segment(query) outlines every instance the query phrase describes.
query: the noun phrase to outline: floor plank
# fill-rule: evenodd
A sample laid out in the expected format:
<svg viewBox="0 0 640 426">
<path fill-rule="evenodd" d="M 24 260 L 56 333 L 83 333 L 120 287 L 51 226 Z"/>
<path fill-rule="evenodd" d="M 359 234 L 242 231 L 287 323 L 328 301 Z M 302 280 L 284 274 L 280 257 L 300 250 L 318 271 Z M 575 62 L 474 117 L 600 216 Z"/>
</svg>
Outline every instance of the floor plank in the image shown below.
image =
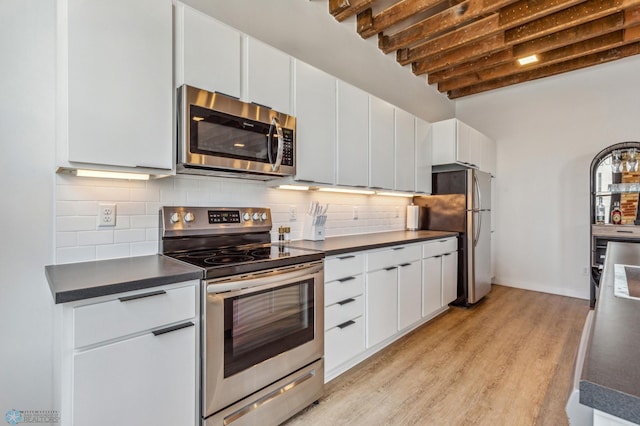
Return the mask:
<svg viewBox="0 0 640 426">
<path fill-rule="evenodd" d="M 564 409 L 574 357 L 584 320 L 589 309 L 588 301 L 494 285 L 491 293 L 481 303 L 470 309 L 453 308 L 327 384 L 325 394 L 318 405 L 311 406 L 287 422 L 286 426 L 315 425 L 524 425 L 567 425 Z"/>
</svg>

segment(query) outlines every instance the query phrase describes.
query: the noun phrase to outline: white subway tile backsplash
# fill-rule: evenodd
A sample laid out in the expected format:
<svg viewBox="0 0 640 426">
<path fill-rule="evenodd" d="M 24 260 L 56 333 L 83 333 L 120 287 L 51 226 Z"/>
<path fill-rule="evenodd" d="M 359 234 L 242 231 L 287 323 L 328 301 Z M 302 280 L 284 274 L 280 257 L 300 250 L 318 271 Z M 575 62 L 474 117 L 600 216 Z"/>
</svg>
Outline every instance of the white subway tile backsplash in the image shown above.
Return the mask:
<svg viewBox="0 0 640 426">
<path fill-rule="evenodd" d="M 94 260 L 96 259 L 96 247 L 92 246 L 87 246 L 85 247 L 72 247 L 58 248 L 56 251 L 56 263 L 59 264 L 80 262 Z"/>
<path fill-rule="evenodd" d="M 118 243 L 144 242 L 146 239 L 146 231 L 143 229 L 129 229 L 127 230 L 118 230 L 114 231 L 114 242 Z"/>
<path fill-rule="evenodd" d="M 130 244 L 114 244 L 108 245 L 96 246 L 96 260 L 101 260 L 117 258 L 128 257 L 131 255 L 131 249 Z"/>
<path fill-rule="evenodd" d="M 70 247 L 74 247 L 78 245 L 77 232 L 56 232 L 56 248 Z"/>
<path fill-rule="evenodd" d="M 150 255 L 158 253 L 158 242 L 138 242 L 131 244 L 131 256 L 137 256 Z"/>
<path fill-rule="evenodd" d="M 86 216 L 60 216 L 56 218 L 56 232 L 79 231 L 87 231 L 96 229 L 96 217 Z"/>
<path fill-rule="evenodd" d="M 88 231 L 78 232 L 78 246 L 93 246 L 107 244 L 113 244 L 114 240 L 114 231 L 110 230 Z"/>
<path fill-rule="evenodd" d="M 264 186 L 264 182 L 200 176 L 180 175 L 149 181 L 135 181 L 79 178 L 58 175 L 56 198 L 56 245 L 58 263 L 153 254 L 158 252 L 159 226 L 159 213 L 162 206 L 169 205 L 220 206 L 241 207 L 246 206 L 267 207 L 271 208 L 273 225 L 272 240 L 276 240 L 278 226 L 290 226 L 293 240 L 302 238 L 304 217 L 312 200 L 329 205 L 326 235 L 333 236 L 404 229 L 405 207 L 410 201 L 393 197 L 376 197 L 318 192 L 305 192 L 278 190 Z M 104 229 L 98 227 L 98 203 L 117 203 L 116 228 Z M 290 208 L 295 208 L 297 217 L 295 221 L 290 220 Z M 352 219 L 354 205 L 358 208 L 358 220 Z"/>
</svg>

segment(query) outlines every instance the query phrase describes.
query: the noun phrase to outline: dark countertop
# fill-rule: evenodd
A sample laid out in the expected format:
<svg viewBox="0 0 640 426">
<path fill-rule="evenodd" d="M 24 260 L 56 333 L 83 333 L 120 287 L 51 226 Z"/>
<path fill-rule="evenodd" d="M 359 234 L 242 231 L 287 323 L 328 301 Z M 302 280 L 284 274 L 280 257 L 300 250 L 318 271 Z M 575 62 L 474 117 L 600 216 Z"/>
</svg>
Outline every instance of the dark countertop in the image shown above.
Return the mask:
<svg viewBox="0 0 640 426">
<path fill-rule="evenodd" d="M 434 231 L 406 231 L 397 231 L 329 237 L 322 241 L 295 240 L 290 243 L 291 247 L 324 251 L 327 256 L 337 255 L 350 252 L 380 248 L 401 244 L 412 243 L 437 239 L 457 236 L 458 232 Z"/>
<path fill-rule="evenodd" d="M 49 265 L 45 267 L 46 276 L 56 304 L 142 289 L 196 279 L 201 279 L 203 270 L 161 255 L 145 256 L 57 265 Z"/>
<path fill-rule="evenodd" d="M 640 265 L 640 244 L 609 242 L 607 250 L 605 264 L 595 311 L 595 315 L 585 358 L 580 384 L 580 403 L 629 421 L 640 424 L 640 300 L 627 299 L 614 296 L 614 264 Z"/>
</svg>

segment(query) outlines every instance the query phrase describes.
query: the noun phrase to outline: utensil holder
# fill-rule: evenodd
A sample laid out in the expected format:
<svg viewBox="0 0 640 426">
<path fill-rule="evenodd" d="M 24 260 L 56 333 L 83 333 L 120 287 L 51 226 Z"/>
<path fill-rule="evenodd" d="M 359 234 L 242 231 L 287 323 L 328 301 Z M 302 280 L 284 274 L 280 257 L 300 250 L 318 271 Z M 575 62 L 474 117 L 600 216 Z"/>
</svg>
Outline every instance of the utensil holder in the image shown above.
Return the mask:
<svg viewBox="0 0 640 426">
<path fill-rule="evenodd" d="M 325 239 L 325 225 L 327 216 L 323 215 L 319 216 L 305 215 L 304 219 L 303 228 L 303 240 L 319 241 Z"/>
</svg>

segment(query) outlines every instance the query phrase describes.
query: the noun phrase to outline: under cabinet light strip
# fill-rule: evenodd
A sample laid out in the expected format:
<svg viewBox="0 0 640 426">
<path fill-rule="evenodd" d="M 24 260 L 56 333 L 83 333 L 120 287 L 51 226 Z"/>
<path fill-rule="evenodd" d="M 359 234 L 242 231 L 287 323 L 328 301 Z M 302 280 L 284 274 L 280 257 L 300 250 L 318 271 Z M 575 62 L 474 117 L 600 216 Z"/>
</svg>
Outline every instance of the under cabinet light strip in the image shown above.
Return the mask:
<svg viewBox="0 0 640 426">
<path fill-rule="evenodd" d="M 119 172 L 103 171 L 84 169 L 76 169 L 75 175 L 79 177 L 87 177 L 104 178 L 117 179 L 140 180 L 150 180 L 150 174 L 133 173 Z"/>
</svg>

